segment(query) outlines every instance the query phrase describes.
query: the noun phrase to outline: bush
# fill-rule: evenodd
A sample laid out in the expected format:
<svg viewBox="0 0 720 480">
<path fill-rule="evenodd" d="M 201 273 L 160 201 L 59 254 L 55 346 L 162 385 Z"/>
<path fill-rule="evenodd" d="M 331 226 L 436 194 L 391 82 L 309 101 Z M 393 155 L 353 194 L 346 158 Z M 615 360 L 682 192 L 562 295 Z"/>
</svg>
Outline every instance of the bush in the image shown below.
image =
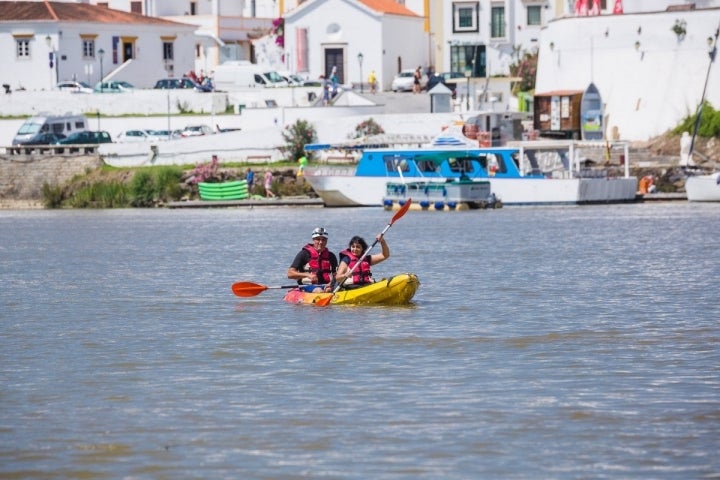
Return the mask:
<svg viewBox="0 0 720 480">
<path fill-rule="evenodd" d="M 365 137 L 366 136 L 377 135 L 385 133 L 384 129 L 383 129 L 374 119 L 370 118 L 364 121 L 357 125 L 356 125 L 354 134 L 350 134 L 349 138 L 353 139 Z"/>
<path fill-rule="evenodd" d="M 299 119 L 292 125 L 286 127 L 282 134 L 286 144 L 281 150 L 286 154 L 289 161 L 295 161 L 304 155 L 309 161 L 313 159 L 311 153 L 306 154 L 304 148 L 306 144 L 317 142 L 317 135 L 313 126 L 305 120 Z"/>
<path fill-rule="evenodd" d="M 160 202 L 165 202 L 179 199 L 183 193 L 180 183 L 183 172 L 179 167 L 153 167 L 138 171 L 133 178 L 130 184 L 131 205 L 135 207 L 150 207 Z"/>
<path fill-rule="evenodd" d="M 716 137 L 720 137 L 720 111 L 716 111 L 709 102 L 705 102 L 702 108 L 702 112 L 697 134 L 700 137 L 707 138 Z M 679 135 L 686 131 L 692 134 L 694 132 L 697 116 L 695 113 L 685 117 L 682 121 L 672 132 Z"/>
<path fill-rule="evenodd" d="M 125 185 L 119 182 L 112 181 L 110 182 L 101 182 L 89 184 L 82 187 L 78 190 L 70 197 L 69 202 L 70 206 L 76 208 L 118 208 L 128 206 L 128 200 L 127 189 Z"/>
<path fill-rule="evenodd" d="M 44 183 L 42 188 L 43 202 L 46 208 L 52 209 L 61 207 L 64 198 L 63 191 L 62 187 L 55 185 L 49 185 L 48 183 Z"/>
<path fill-rule="evenodd" d="M 219 172 L 219 162 L 216 156 L 213 155 L 211 162 L 205 163 L 197 164 L 189 176 L 188 183 L 195 184 L 202 182 L 210 182 L 210 183 L 223 181 L 221 180 Z"/>
</svg>

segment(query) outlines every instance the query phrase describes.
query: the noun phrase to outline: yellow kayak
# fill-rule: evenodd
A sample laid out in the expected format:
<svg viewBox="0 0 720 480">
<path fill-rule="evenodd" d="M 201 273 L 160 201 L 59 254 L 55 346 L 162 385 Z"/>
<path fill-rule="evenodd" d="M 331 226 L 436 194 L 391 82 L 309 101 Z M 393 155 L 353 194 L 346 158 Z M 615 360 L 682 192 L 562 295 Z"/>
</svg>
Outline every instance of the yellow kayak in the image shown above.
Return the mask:
<svg viewBox="0 0 720 480">
<path fill-rule="evenodd" d="M 315 304 L 321 299 L 332 297 L 331 304 L 342 305 L 404 305 L 410 303 L 420 285 L 417 275 L 410 273 L 402 273 L 387 279 L 381 279 L 374 283 L 351 289 L 342 289 L 335 293 L 317 293 L 307 292 L 301 289 L 292 289 L 283 297 L 286 302 L 298 304 Z"/>
</svg>

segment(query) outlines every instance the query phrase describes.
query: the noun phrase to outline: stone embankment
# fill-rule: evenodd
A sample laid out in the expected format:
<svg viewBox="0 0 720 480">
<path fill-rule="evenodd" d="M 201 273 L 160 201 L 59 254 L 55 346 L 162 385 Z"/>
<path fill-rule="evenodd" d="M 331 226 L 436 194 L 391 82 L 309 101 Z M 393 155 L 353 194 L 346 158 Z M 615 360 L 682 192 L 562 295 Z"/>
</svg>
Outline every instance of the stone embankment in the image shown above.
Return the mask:
<svg viewBox="0 0 720 480">
<path fill-rule="evenodd" d="M 59 156 L 39 155 L 0 155 L 0 208 L 42 208 L 43 190 L 43 184 L 54 185 L 63 185 L 76 175 L 85 173 L 100 167 L 102 163 L 98 154 L 91 154 L 78 153 Z"/>
</svg>

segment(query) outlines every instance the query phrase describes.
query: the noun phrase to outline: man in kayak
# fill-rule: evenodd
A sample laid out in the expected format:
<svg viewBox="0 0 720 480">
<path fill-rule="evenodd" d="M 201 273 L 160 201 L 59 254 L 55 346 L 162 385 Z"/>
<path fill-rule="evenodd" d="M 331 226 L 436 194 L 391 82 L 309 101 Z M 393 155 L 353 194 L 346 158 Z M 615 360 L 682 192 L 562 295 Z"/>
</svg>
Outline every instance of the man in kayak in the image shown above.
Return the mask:
<svg viewBox="0 0 720 480">
<path fill-rule="evenodd" d="M 370 268 L 371 265 L 375 265 L 387 259 L 390 255 L 389 248 L 382 234 L 377 236 L 377 241 L 381 244 L 382 252 L 378 254 L 363 256 L 369 247 L 366 242 L 362 237 L 356 236 L 352 237 L 349 243 L 348 249 L 344 250 L 340 252 L 340 262 L 336 277 L 337 282 L 342 282 L 343 287 L 351 288 L 374 282 Z"/>
<path fill-rule="evenodd" d="M 338 267 L 338 261 L 336 255 L 327 249 L 328 233 L 326 229 L 322 227 L 318 227 L 312 231 L 312 243 L 305 245 L 295 257 L 288 271 L 287 277 L 297 281 L 299 285 L 317 285 L 317 288 L 312 288 L 312 292 L 321 291 L 331 292 L 333 280 Z"/>
</svg>

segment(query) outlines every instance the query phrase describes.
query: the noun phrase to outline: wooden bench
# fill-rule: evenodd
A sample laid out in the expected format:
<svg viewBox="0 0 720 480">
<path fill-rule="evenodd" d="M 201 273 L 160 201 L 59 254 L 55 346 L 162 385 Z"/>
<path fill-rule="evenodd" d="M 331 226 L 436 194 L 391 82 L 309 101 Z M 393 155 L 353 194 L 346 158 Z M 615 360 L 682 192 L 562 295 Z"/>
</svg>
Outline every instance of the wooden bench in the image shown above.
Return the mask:
<svg viewBox="0 0 720 480">
<path fill-rule="evenodd" d="M 269 163 L 272 158 L 271 155 L 251 155 L 246 157 L 246 161 L 248 162 L 255 161 L 264 161 L 265 163 Z"/>
<path fill-rule="evenodd" d="M 220 183 L 212 183 L 202 182 L 198 183 L 199 194 L 201 199 L 210 201 L 217 200 L 239 200 L 249 198 L 248 186 L 246 180 L 241 180 L 239 181 L 235 181 Z"/>
</svg>

